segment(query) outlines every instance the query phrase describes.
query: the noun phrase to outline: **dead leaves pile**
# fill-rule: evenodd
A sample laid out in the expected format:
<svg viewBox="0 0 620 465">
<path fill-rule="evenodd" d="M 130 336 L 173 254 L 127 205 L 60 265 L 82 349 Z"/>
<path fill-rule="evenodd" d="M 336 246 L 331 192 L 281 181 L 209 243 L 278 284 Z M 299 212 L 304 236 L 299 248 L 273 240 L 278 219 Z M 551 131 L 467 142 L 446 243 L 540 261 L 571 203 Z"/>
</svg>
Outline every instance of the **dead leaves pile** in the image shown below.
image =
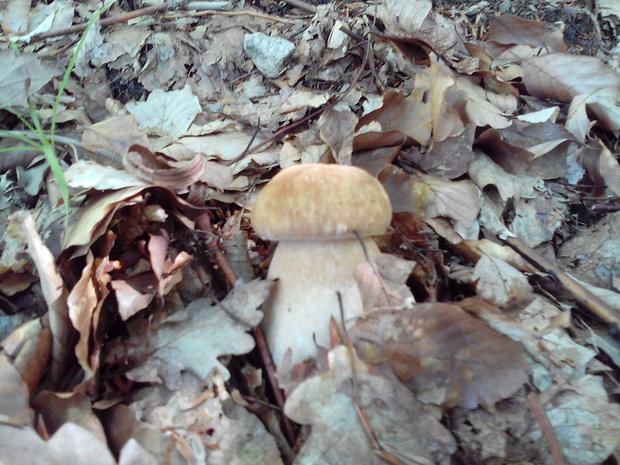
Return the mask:
<svg viewBox="0 0 620 465">
<path fill-rule="evenodd" d="M 0 225 L 5 230 L 0 261 L 0 288 L 3 303 L 0 366 L 0 448 L 6 463 L 381 464 L 447 464 L 455 457 L 469 463 L 559 463 L 549 450 L 558 445 L 569 463 L 595 465 L 618 453 L 620 408 L 608 399 L 618 395 L 618 343 L 584 313 L 571 321 L 572 297 L 552 279 L 553 275 L 501 242 L 513 236 L 567 271 L 611 309 L 606 323 L 617 323 L 620 304 L 618 209 L 620 174 L 616 148 L 620 122 L 618 54 L 571 55 L 559 29 L 510 15 L 494 16 L 477 40 L 467 15 L 445 16 L 427 0 L 384 0 L 376 5 L 338 3 L 280 13 L 270 2 L 231 2 L 224 14 L 181 9 L 93 28 L 59 105 L 57 138 L 74 207 L 65 223 L 59 192 L 41 160 L 10 137 L 2 138 Z M 292 430 L 275 411 L 253 337 L 262 317 L 261 306 L 274 284 L 259 278 L 270 246 L 253 235 L 247 218 L 257 191 L 275 168 L 310 162 L 355 164 L 377 176 L 387 190 L 395 213 L 389 232 L 378 240 L 384 254 L 361 265 L 356 274 L 366 312 L 341 335 L 332 329 L 333 348 L 318 348 L 316 365 L 298 367 L 280 380 L 287 392 L 283 413 L 304 428 Z M 10 0 L 1 21 L 4 32 L 21 50 L 0 49 L 0 108 L 34 108 L 45 125 L 51 116 L 52 93 L 76 35 L 41 36 L 88 20 L 96 2 Z M 259 62 L 261 54 L 243 45 L 249 32 L 261 32 L 294 45 L 293 53 L 275 63 Z M 604 2 L 598 7 L 605 27 L 616 27 L 620 12 Z M 27 135 L 29 128 L 3 110 L 1 127 Z M 107 17 L 121 16 L 121 7 L 113 6 Z"/>
</svg>

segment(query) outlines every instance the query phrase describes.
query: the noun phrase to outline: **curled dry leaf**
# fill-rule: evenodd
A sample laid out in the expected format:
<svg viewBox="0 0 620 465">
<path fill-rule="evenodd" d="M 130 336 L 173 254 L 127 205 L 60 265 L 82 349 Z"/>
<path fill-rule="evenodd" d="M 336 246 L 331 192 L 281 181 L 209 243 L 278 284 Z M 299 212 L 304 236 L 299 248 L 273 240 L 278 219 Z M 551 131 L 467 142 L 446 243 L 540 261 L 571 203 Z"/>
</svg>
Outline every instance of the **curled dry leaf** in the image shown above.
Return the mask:
<svg viewBox="0 0 620 465">
<path fill-rule="evenodd" d="M 84 381 L 89 381 L 95 374 L 99 367 L 99 357 L 101 344 L 96 335 L 99 324 L 99 318 L 102 306 L 109 292 L 107 285 L 110 279 L 109 273 L 105 266 L 108 261 L 107 257 L 103 262 L 99 260 L 96 268 L 93 256 L 89 251 L 86 257 L 86 262 L 80 278 L 69 294 L 67 302 L 69 309 L 69 316 L 74 327 L 80 334 L 79 339 L 75 347 L 75 352 L 78 362 L 84 371 Z"/>
<path fill-rule="evenodd" d="M 153 153 L 143 146 L 134 144 L 128 150 L 126 154 L 123 158 L 123 165 L 128 172 L 138 178 L 144 180 L 153 185 L 158 185 L 173 188 L 184 188 L 200 180 L 203 174 L 205 167 L 205 159 L 201 154 L 197 154 L 190 160 L 179 162 L 168 160 L 161 154 Z"/>
<path fill-rule="evenodd" d="M 33 319 L 23 324 L 2 341 L 2 347 L 7 355 L 11 357 L 13 361 L 13 366 L 19 373 L 23 382 L 27 385 L 30 392 L 35 392 L 39 382 L 43 376 L 47 373 L 52 350 L 52 337 L 51 330 L 41 322 L 42 319 Z"/>
<path fill-rule="evenodd" d="M 440 424 L 438 411 L 423 405 L 415 399 L 409 390 L 395 379 L 377 376 L 370 373 L 368 366 L 356 359 L 352 362 L 349 350 L 343 346 L 338 346 L 329 353 L 330 368 L 328 372 L 308 379 L 302 383 L 290 394 L 285 405 L 285 414 L 298 423 L 312 425 L 312 433 L 299 452 L 295 465 L 313 465 L 317 463 L 328 465 L 336 465 L 353 463 L 361 465 L 378 465 L 386 463 L 378 455 L 367 434 L 373 434 L 383 451 L 402 464 L 413 465 L 424 463 L 444 463 L 455 450 L 455 443 L 449 432 Z M 359 414 L 362 410 L 368 421 L 368 429 L 364 429 Z M 355 362 L 355 371 L 351 368 Z"/>
<path fill-rule="evenodd" d="M 350 334 L 361 358 L 369 363 L 387 363 L 401 380 L 414 391 L 419 400 L 449 407 L 456 406 L 473 409 L 480 405 L 490 406 L 516 392 L 527 379 L 528 368 L 521 346 L 472 317 L 454 305 L 437 303 L 416 305 L 412 311 L 391 311 L 377 312 L 358 322 Z"/>
<path fill-rule="evenodd" d="M 61 428 L 63 424 L 69 423 L 73 423 L 89 431 L 103 443 L 107 442 L 103 427 L 97 416 L 93 411 L 90 398 L 84 394 L 79 392 L 67 393 L 56 393 L 48 391 L 43 391 L 36 398 L 33 403 L 40 420 L 45 427 L 46 432 L 52 435 Z"/>
<path fill-rule="evenodd" d="M 69 342 L 72 335 L 72 331 L 67 302 L 67 290 L 61 277 L 52 254 L 43 242 L 40 236 L 30 213 L 26 211 L 19 211 L 11 215 L 9 229 L 28 241 L 28 251 L 37 269 L 44 297 L 48 310 L 48 317 L 53 340 L 52 347 L 52 360 L 51 375 L 53 382 L 59 382 L 65 366 L 69 359 L 70 346 Z"/>
</svg>

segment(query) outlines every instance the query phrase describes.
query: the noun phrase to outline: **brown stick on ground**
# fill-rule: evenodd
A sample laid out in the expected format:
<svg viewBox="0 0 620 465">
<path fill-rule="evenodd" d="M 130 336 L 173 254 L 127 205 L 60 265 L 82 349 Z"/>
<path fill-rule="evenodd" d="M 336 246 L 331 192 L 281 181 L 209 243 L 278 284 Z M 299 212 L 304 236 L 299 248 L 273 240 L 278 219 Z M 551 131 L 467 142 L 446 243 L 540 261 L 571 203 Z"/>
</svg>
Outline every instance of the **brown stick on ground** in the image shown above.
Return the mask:
<svg viewBox="0 0 620 465">
<path fill-rule="evenodd" d="M 265 366 L 265 370 L 277 404 L 283 413 L 285 400 L 277 380 L 275 373 L 276 369 L 262 331 L 260 327 L 256 327 L 252 331 L 256 344 L 258 350 Z M 226 281 L 229 290 L 233 289 L 237 279 L 235 272 L 222 251 L 216 246 L 211 249 L 215 260 L 221 271 Z M 207 232 L 213 234 L 209 213 L 205 213 L 198 216 L 196 220 L 196 224 L 199 229 Z M 290 445 L 295 444 L 295 435 L 291 421 L 283 414 L 282 416 L 285 434 Z"/>
<path fill-rule="evenodd" d="M 545 411 L 539 402 L 538 397 L 535 393 L 531 393 L 527 396 L 532 411 L 541 429 L 544 438 L 547 441 L 554 465 L 568 465 L 564 457 L 563 452 L 554 432 L 552 425 L 550 423 Z"/>
<path fill-rule="evenodd" d="M 614 326 L 616 330 L 620 328 L 620 313 L 608 305 L 601 299 L 576 281 L 554 264 L 516 237 L 511 237 L 505 240 L 506 243 L 539 269 L 550 274 L 555 277 L 560 284 L 567 290 L 580 305 L 608 323 Z"/>
<path fill-rule="evenodd" d="M 107 26 L 128 21 L 137 17 L 149 15 L 159 12 L 165 11 L 170 7 L 167 3 L 160 4 L 140 9 L 124 14 L 100 20 L 96 23 L 101 26 Z M 30 41 L 30 43 L 52 37 L 57 37 L 84 31 L 89 23 L 85 23 L 76 25 L 63 29 L 51 31 L 33 36 Z"/>
</svg>

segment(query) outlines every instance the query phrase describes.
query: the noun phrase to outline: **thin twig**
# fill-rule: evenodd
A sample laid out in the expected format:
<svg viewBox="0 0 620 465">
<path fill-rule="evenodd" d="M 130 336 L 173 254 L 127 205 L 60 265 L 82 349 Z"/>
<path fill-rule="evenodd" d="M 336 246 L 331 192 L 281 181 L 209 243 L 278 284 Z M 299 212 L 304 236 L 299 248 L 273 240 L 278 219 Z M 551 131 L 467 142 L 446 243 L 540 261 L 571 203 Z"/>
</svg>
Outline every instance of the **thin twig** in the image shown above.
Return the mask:
<svg viewBox="0 0 620 465">
<path fill-rule="evenodd" d="M 539 269 L 552 275 L 572 296 L 580 305 L 608 323 L 614 326 L 616 330 L 620 329 L 620 314 L 601 299 L 588 290 L 574 279 L 554 264 L 516 237 L 510 237 L 504 240 L 510 246 L 531 263 Z"/>
<path fill-rule="evenodd" d="M 307 12 L 314 14 L 317 12 L 317 8 L 314 6 L 302 0 L 284 0 L 285 2 L 286 3 L 294 7 L 296 7 L 306 11 Z"/>
<path fill-rule="evenodd" d="M 401 461 L 385 450 L 380 444 L 373 430 L 368 416 L 365 409 L 361 406 L 361 399 L 359 395 L 360 390 L 356 363 L 357 355 L 352 343 L 345 323 L 343 303 L 341 293 L 337 292 L 342 330 L 342 337 L 347 348 L 351 365 L 352 395 L 353 401 L 358 419 L 370 443 L 370 447 L 373 452 L 384 461 L 392 465 L 404 465 Z"/>
<path fill-rule="evenodd" d="M 167 3 L 163 3 L 153 6 L 147 7 L 123 14 L 98 21 L 97 25 L 103 27 L 119 23 L 122 23 L 141 16 L 145 16 L 168 10 L 169 6 Z M 66 28 L 35 35 L 30 40 L 31 43 L 49 38 L 67 35 L 84 31 L 86 28 L 88 23 L 83 23 Z"/>
<path fill-rule="evenodd" d="M 256 344 L 258 350 L 265 366 L 265 370 L 273 392 L 277 404 L 283 413 L 285 400 L 281 390 L 275 374 L 276 370 L 271 354 L 265 340 L 264 335 L 260 327 L 255 327 L 252 331 Z M 225 278 L 229 290 L 233 289 L 237 280 L 236 274 L 223 252 L 217 247 L 213 247 L 212 252 L 215 260 Z M 198 216 L 196 220 L 196 224 L 199 229 L 206 231 L 210 234 L 213 234 L 209 213 L 205 213 Z M 282 417 L 285 433 L 290 445 L 294 444 L 295 440 L 295 436 L 292 423 L 284 413 Z"/>
<path fill-rule="evenodd" d="M 201 17 L 215 15 L 235 17 L 233 16 L 252 16 L 261 19 L 288 24 L 295 24 L 297 21 L 279 17 L 277 16 L 246 10 L 230 12 L 222 11 L 210 10 L 208 11 L 204 11 L 188 13 L 182 13 L 170 15 L 166 15 L 162 18 L 167 20 L 188 17 Z"/>
<path fill-rule="evenodd" d="M 545 411 L 540 404 L 537 395 L 532 392 L 527 397 L 533 414 L 539 425 L 543 436 L 548 443 L 553 462 L 554 465 L 567 465 L 563 452 L 554 432 L 553 428 L 550 423 Z"/>
</svg>

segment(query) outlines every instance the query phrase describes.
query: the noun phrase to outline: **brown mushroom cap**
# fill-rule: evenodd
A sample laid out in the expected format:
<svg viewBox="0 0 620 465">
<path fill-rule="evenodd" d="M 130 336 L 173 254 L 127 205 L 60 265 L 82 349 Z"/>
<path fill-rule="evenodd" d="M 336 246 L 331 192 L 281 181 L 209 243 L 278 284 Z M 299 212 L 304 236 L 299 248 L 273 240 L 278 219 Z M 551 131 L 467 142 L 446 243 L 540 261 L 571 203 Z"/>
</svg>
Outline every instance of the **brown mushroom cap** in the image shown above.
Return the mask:
<svg viewBox="0 0 620 465">
<path fill-rule="evenodd" d="M 282 170 L 265 186 L 259 194 L 254 205 L 251 219 L 254 229 L 260 237 L 270 240 L 317 240 L 350 238 L 354 237 L 354 230 L 362 237 L 382 234 L 390 223 L 392 214 L 391 205 L 386 192 L 378 180 L 362 169 L 353 166 L 318 164 L 305 164 L 290 167 Z"/>
</svg>

